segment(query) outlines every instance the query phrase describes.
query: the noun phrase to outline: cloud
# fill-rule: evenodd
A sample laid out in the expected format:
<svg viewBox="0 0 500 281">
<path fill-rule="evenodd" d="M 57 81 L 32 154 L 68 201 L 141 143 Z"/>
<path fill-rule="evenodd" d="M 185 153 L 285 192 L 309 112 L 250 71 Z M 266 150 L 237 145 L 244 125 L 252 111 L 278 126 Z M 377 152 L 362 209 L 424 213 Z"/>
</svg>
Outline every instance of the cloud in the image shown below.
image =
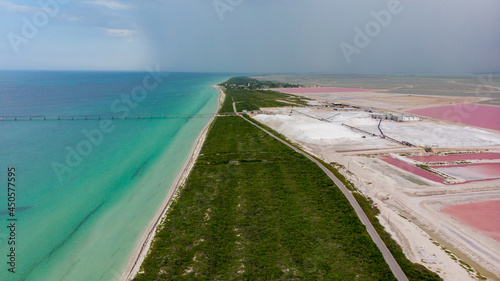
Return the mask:
<svg viewBox="0 0 500 281">
<path fill-rule="evenodd" d="M 82 18 L 81 17 L 66 15 L 68 14 L 63 14 L 60 18 L 61 20 L 66 21 L 69 23 L 77 23 L 81 22 Z"/>
<path fill-rule="evenodd" d="M 124 4 L 119 2 L 114 1 L 100 0 L 95 0 L 91 2 L 87 2 L 87 4 L 96 5 L 105 7 L 109 9 L 116 10 L 121 10 L 133 8 L 133 6 Z"/>
<path fill-rule="evenodd" d="M 451 73 L 500 72 L 500 37 L 493 35 L 500 32 L 500 19 L 497 12 L 500 8 L 500 0 L 481 0 L 473 3 L 469 0 L 423 0 L 419 1 L 399 0 L 404 8 L 402 12 L 391 16 L 390 24 L 382 27 L 380 31 L 360 53 L 353 54 L 351 64 L 347 62 L 340 46 L 343 41 L 353 45 L 357 34 L 356 28 L 364 29 L 371 22 L 375 21 L 373 14 L 386 9 L 390 0 L 356 1 L 327 0 L 305 1 L 300 0 L 246 1 L 224 12 L 224 21 L 220 20 L 212 1 L 184 1 L 150 0 L 140 2 L 131 0 L 72 0 L 67 2 L 52 19 L 50 28 L 55 32 L 68 32 L 68 36 L 49 38 L 58 46 L 84 45 L 91 41 L 130 53 L 137 52 L 143 47 L 147 48 L 149 59 L 168 65 L 170 70 L 181 71 L 254 72 L 410 73 Z M 42 9 L 37 5 L 49 0 L 16 1 L 12 0 L 0 0 L 0 20 L 7 14 L 5 22 L 13 30 L 19 30 L 22 24 L 21 16 L 29 17 Z M 82 55 L 93 57 L 99 56 L 108 61 L 107 48 L 82 50 Z M 37 55 L 55 49 L 39 45 Z M 118 66 L 122 64 L 122 56 L 115 60 Z M 224 3 L 238 3 L 238 1 L 220 0 Z M 68 53 L 63 47 L 59 47 L 62 53 Z M 128 40 L 134 44 L 121 44 Z"/>
<path fill-rule="evenodd" d="M 69 2 L 70 4 L 64 7 L 56 17 L 58 23 L 62 25 L 66 25 L 71 27 L 76 26 L 92 28 L 96 27 L 105 30 L 110 29 L 109 33 L 107 30 L 104 34 L 112 36 L 128 36 L 132 32 L 124 32 L 127 30 L 133 30 L 137 28 L 137 25 L 134 20 L 135 10 L 135 6 L 115 1 L 99 0 L 88 0 L 78 1 L 74 0 Z"/>
<path fill-rule="evenodd" d="M 135 34 L 136 32 L 136 31 L 129 29 L 118 29 L 106 28 L 105 30 L 107 35 L 109 36 L 118 37 L 129 37 Z"/>
<path fill-rule="evenodd" d="M 0 10 L 5 11 L 12 13 L 25 14 L 31 14 L 41 9 L 40 7 L 24 6 L 15 4 L 8 1 L 6 1 L 0 0 Z"/>
</svg>

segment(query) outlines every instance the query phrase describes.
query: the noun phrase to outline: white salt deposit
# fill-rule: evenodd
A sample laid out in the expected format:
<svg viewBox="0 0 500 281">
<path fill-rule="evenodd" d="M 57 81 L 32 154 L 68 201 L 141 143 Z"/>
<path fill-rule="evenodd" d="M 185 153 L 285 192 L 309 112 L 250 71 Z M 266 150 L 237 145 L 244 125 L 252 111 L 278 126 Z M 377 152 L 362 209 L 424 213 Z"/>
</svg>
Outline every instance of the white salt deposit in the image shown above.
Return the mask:
<svg viewBox="0 0 500 281">
<path fill-rule="evenodd" d="M 286 109 L 267 109 L 266 111 L 277 115 L 257 115 L 255 118 L 289 137 L 305 142 L 320 145 L 339 144 L 343 142 L 358 142 L 365 145 L 370 144 L 378 146 L 384 146 L 382 140 L 374 142 L 375 138 L 370 137 L 360 142 L 360 138 L 365 134 L 353 131 L 342 125 L 343 123 L 364 130 L 377 135 L 381 135 L 378 127 L 379 121 L 371 118 L 369 112 L 351 111 L 337 111 L 325 109 L 303 108 L 294 109 L 290 117 L 290 108 Z M 500 146 L 500 133 L 493 132 L 480 129 L 450 124 L 439 124 L 430 121 L 400 122 L 385 120 L 381 123 L 381 128 L 385 135 L 401 141 L 407 141 L 419 146 L 448 147 Z M 319 120 L 303 115 L 297 112 L 305 113 L 320 119 L 328 119 L 329 122 Z"/>
<path fill-rule="evenodd" d="M 294 115 L 295 116 L 277 115 L 265 115 L 261 114 L 254 117 L 258 121 L 270 126 L 288 137 L 304 142 L 323 145 L 334 144 L 340 140 L 345 141 L 350 141 L 361 138 L 362 135 L 354 132 L 347 128 L 337 124 L 334 124 L 317 120 L 311 118 Z"/>
</svg>

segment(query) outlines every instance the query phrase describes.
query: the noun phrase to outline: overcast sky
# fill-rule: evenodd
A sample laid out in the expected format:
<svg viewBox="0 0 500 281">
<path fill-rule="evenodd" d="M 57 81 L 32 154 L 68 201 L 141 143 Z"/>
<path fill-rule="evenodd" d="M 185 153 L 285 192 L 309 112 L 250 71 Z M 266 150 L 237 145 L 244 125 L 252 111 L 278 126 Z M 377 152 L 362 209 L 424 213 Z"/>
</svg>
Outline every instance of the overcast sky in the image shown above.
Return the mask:
<svg viewBox="0 0 500 281">
<path fill-rule="evenodd" d="M 87 70 L 143 70 L 148 66 L 159 64 L 164 71 L 273 73 L 500 73 L 500 1 L 496 0 L 399 0 L 196 0 L 142 0 L 138 1 L 90 0 L 0 0 L 0 69 L 64 69 Z"/>
</svg>

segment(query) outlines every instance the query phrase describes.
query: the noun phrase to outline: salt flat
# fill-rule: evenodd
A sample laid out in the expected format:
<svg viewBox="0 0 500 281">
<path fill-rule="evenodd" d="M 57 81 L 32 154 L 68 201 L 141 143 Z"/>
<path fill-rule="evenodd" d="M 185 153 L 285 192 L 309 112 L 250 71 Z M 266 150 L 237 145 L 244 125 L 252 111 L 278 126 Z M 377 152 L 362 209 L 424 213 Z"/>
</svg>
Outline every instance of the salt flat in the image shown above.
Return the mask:
<svg viewBox="0 0 500 281">
<path fill-rule="evenodd" d="M 500 132 L 472 127 L 433 119 L 411 122 L 382 121 L 381 128 L 385 135 L 397 140 L 410 142 L 418 147 L 408 147 L 382 137 L 378 127 L 379 121 L 371 118 L 370 113 L 362 110 L 337 110 L 322 100 L 317 100 L 314 106 L 277 108 L 264 108 L 252 117 L 284 135 L 307 151 L 328 162 L 335 162 L 344 166 L 339 168 L 356 186 L 365 196 L 370 197 L 381 211 L 380 220 L 402 247 L 406 255 L 414 262 L 418 262 L 438 273 L 446 280 L 476 280 L 476 270 L 491 277 L 500 275 L 500 242 L 472 229 L 441 211 L 442 206 L 470 202 L 479 202 L 485 199 L 484 192 L 488 193 L 488 198 L 500 198 L 500 180 L 477 182 L 466 182 L 466 179 L 452 179 L 453 185 L 446 185 L 444 179 L 440 181 L 432 181 L 394 165 L 385 162 L 378 156 L 390 154 L 397 158 L 407 159 L 414 166 L 413 159 L 397 156 L 403 153 L 415 156 L 427 155 L 422 148 L 431 147 L 436 152 L 500 152 Z M 363 132 L 350 129 L 343 123 L 367 131 Z M 498 161 L 496 160 L 468 160 L 466 156 L 463 161 Z M 455 160 L 462 161 L 458 155 Z M 388 110 L 384 108 L 378 111 Z"/>
</svg>

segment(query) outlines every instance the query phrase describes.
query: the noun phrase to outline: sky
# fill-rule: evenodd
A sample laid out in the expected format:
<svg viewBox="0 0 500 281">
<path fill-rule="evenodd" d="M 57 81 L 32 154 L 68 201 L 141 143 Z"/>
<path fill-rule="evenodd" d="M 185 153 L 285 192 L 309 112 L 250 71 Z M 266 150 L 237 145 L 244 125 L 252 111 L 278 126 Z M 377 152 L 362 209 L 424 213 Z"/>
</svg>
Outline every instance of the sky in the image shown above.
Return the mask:
<svg viewBox="0 0 500 281">
<path fill-rule="evenodd" d="M 500 73 L 500 1 L 496 0 L 349 0 L 136 0 L 0 0 L 0 69 L 95 70 L 143 70 L 147 67 L 158 66 L 164 71 L 247 73 L 325 73 L 348 74 L 415 73 Z"/>
</svg>

